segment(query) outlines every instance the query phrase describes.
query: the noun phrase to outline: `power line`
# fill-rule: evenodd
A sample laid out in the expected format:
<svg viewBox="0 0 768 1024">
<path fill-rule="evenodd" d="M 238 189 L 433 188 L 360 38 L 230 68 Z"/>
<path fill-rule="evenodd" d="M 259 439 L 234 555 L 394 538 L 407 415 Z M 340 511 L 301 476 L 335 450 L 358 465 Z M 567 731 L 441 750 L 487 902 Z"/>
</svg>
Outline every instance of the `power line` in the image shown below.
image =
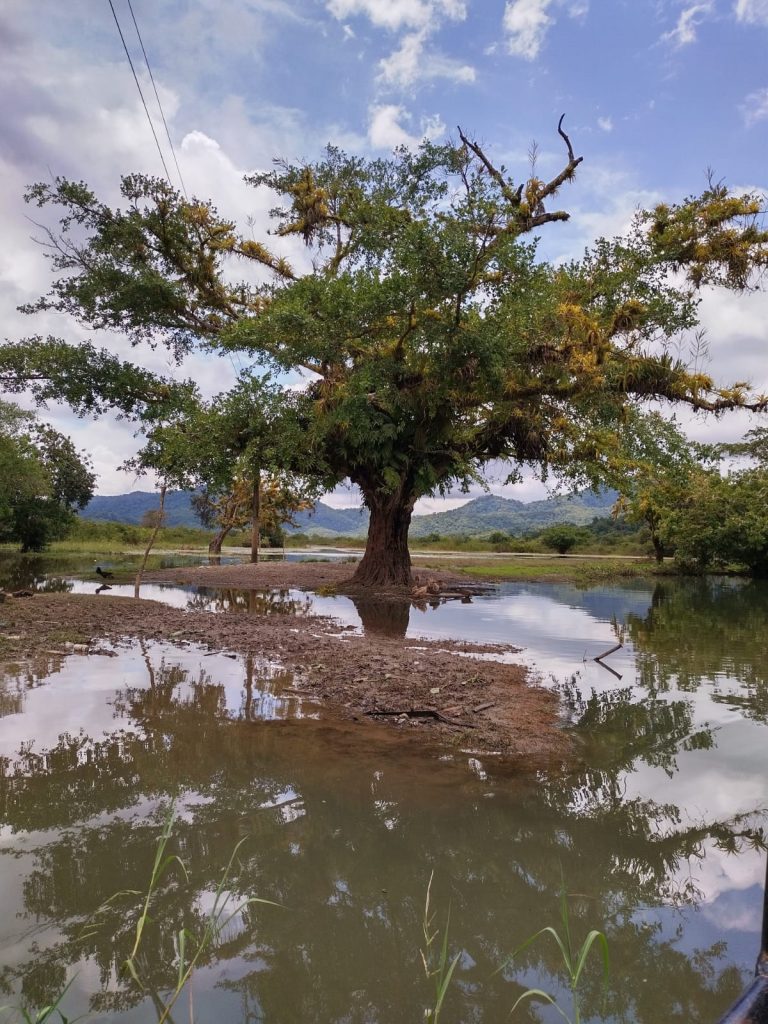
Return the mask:
<svg viewBox="0 0 768 1024">
<path fill-rule="evenodd" d="M 167 180 L 171 184 L 170 176 L 168 170 L 146 102 L 125 40 L 114 6 L 112 0 L 108 0 L 123 46 L 128 61 L 151 129 L 165 173 Z"/>
<path fill-rule="evenodd" d="M 136 31 L 157 102 L 160 113 L 173 158 L 185 198 L 188 198 L 186 189 L 166 120 L 154 78 L 137 21 L 132 6 L 131 0 L 128 0 L 128 6 Z"/>
</svg>

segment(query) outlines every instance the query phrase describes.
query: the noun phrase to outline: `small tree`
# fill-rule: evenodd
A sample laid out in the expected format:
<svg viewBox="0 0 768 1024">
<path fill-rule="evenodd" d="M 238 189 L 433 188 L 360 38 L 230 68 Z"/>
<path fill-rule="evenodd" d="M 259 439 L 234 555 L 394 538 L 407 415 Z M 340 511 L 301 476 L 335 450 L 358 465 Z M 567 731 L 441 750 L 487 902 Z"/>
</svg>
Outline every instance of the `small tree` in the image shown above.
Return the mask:
<svg viewBox="0 0 768 1024">
<path fill-rule="evenodd" d="M 582 532 L 575 527 L 568 524 L 556 524 L 542 531 L 540 538 L 545 547 L 556 551 L 561 555 L 568 554 L 582 538 Z"/>
<path fill-rule="evenodd" d="M 636 415 L 634 428 L 624 440 L 624 448 L 617 462 L 617 485 L 621 492 L 613 511 L 615 517 L 623 515 L 629 523 L 642 523 L 647 526 L 657 562 L 661 563 L 670 544 L 669 527 L 670 515 L 684 502 L 694 485 L 694 481 L 717 460 L 717 451 L 711 447 L 690 442 L 678 428 L 674 419 L 668 420 L 656 413 L 641 417 Z"/>
<path fill-rule="evenodd" d="M 69 439 L 52 428 L 38 423 L 32 415 L 7 402 L 0 402 L 0 538 L 20 542 L 22 551 L 40 551 L 51 541 L 65 536 L 73 522 L 75 510 L 84 507 L 93 495 L 95 477 L 85 456 L 77 451 Z"/>
</svg>

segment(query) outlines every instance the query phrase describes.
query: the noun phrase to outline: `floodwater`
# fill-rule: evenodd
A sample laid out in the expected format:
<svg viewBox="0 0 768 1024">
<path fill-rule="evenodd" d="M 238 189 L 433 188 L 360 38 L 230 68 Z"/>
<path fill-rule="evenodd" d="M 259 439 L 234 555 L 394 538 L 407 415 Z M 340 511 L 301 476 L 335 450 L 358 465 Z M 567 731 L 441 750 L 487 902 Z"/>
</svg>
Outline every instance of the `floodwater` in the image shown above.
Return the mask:
<svg viewBox="0 0 768 1024">
<path fill-rule="evenodd" d="M 569 771 L 521 773 L 476 752 L 425 748 L 394 730 L 329 724 L 301 693 L 301 682 L 276 666 L 170 644 L 132 645 L 97 656 L 49 654 L 42 661 L 7 667 L 0 691 L 0 1005 L 42 1007 L 71 980 L 62 1009 L 93 1021 L 155 1022 L 178 973 L 180 928 L 201 932 L 232 852 L 243 839 L 224 885 L 234 915 L 208 948 L 172 1019 L 202 1021 L 379 1024 L 422 1019 L 434 990 L 421 964 L 423 909 L 431 873 L 433 928 L 442 930 L 450 912 L 449 949 L 460 957 L 441 1015 L 442 1023 L 562 1020 L 551 1007 L 510 1009 L 525 986 L 541 987 L 570 1009 L 563 968 L 553 940 L 542 937 L 506 964 L 511 952 L 544 925 L 559 925 L 559 891 L 566 885 L 576 945 L 595 926 L 608 934 L 612 973 L 604 993 L 596 957 L 582 988 L 582 1020 L 632 1024 L 714 1024 L 752 973 L 759 944 L 768 786 L 768 587 L 752 581 L 669 581 L 583 588 L 553 584 L 506 585 L 499 593 L 419 611 L 398 615 L 396 630 L 411 636 L 457 636 L 516 644 L 547 684 L 561 688 L 566 719 L 576 734 L 581 762 Z M 186 875 L 175 862 L 161 881 L 137 959 L 142 987 L 120 969 L 131 950 L 158 839 L 173 801 L 178 815 L 168 850 L 185 862 Z M 353 604 L 302 594 L 299 600 L 358 629 L 384 628 Z M 601 666 L 590 659 L 619 641 L 624 645 Z M 197 592 L 182 599 L 231 603 L 220 594 Z M 245 903 L 254 896 L 280 905 Z"/>
</svg>

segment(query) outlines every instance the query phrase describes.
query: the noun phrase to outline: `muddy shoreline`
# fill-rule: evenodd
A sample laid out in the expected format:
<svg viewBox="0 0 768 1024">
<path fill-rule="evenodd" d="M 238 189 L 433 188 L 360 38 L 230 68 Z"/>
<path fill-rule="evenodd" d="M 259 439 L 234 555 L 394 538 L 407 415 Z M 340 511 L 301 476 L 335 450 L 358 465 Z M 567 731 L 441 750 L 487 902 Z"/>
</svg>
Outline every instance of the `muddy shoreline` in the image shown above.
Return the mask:
<svg viewBox="0 0 768 1024">
<path fill-rule="evenodd" d="M 9 599 L 0 607 L 0 667 L 42 655 L 96 650 L 103 641 L 134 643 L 144 639 L 196 644 L 214 650 L 269 659 L 295 673 L 294 686 L 321 703 L 327 716 L 357 721 L 362 730 L 374 720 L 402 731 L 403 739 L 432 740 L 454 747 L 491 751 L 534 768 L 568 761 L 573 743 L 561 726 L 558 696 L 529 682 L 527 670 L 521 666 L 471 657 L 488 651 L 488 645 L 407 639 L 345 630 L 332 620 L 317 616 L 216 614 L 212 612 L 179 610 L 154 601 L 119 597 L 37 593 L 34 597 Z M 184 582 L 241 588 L 338 586 L 349 575 L 349 566 L 320 563 L 275 563 L 256 566 L 229 566 L 170 570 L 146 575 L 147 582 Z M 432 573 L 448 583 L 448 573 Z"/>
<path fill-rule="evenodd" d="M 325 590 L 343 594 L 357 594 L 371 600 L 402 599 L 410 596 L 407 588 L 397 587 L 372 589 L 359 587 L 351 581 L 356 564 L 325 561 L 305 562 L 269 562 L 181 567 L 144 573 L 143 581 L 149 583 L 171 583 L 228 588 L 261 590 L 284 587 L 299 589 Z M 492 589 L 493 584 L 449 569 L 414 567 L 414 579 L 418 582 L 438 581 L 444 589 Z"/>
</svg>

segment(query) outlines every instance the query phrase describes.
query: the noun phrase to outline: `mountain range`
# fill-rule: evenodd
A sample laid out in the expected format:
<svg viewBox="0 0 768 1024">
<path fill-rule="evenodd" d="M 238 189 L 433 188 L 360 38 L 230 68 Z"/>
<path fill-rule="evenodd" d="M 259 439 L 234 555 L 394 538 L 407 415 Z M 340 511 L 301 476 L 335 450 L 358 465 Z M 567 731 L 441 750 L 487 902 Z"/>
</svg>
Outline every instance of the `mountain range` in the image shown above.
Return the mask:
<svg viewBox="0 0 768 1024">
<path fill-rule="evenodd" d="M 415 539 L 434 533 L 445 535 L 479 535 L 499 531 L 520 535 L 540 529 L 554 523 L 567 522 L 579 525 L 589 523 L 595 516 L 607 516 L 617 497 L 616 491 L 603 491 L 597 494 L 592 492 L 525 503 L 517 500 L 485 495 L 469 501 L 458 508 L 412 518 L 410 536 Z M 363 508 L 333 508 L 319 501 L 312 511 L 298 514 L 296 527 L 288 528 L 288 532 L 306 532 L 329 538 L 365 536 L 368 524 L 368 511 Z M 80 514 L 85 518 L 139 525 L 145 512 L 158 508 L 157 492 L 136 491 L 122 495 L 94 497 Z M 191 506 L 191 492 L 168 491 L 165 502 L 166 524 L 170 526 L 200 526 Z"/>
</svg>

